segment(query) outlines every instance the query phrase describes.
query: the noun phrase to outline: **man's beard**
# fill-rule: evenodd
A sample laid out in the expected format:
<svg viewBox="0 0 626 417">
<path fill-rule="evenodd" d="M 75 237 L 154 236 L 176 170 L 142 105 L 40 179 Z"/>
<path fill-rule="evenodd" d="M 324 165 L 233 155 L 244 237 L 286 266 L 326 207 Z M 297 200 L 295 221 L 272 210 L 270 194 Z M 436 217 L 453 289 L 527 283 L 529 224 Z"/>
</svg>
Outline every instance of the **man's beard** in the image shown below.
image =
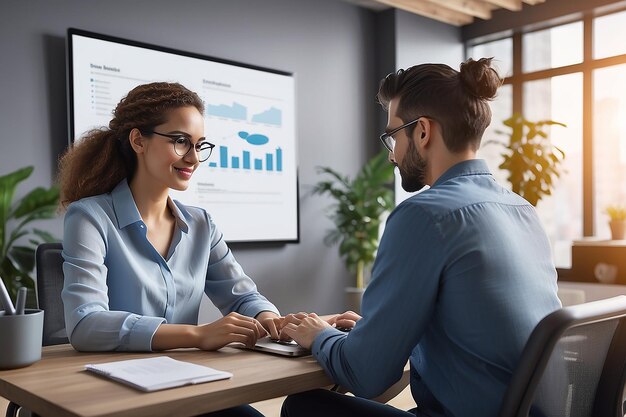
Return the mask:
<svg viewBox="0 0 626 417">
<path fill-rule="evenodd" d="M 404 190 L 408 192 L 413 192 L 421 190 L 425 185 L 425 174 L 428 163 L 418 152 L 416 147 L 412 141 L 409 141 L 408 150 L 402 161 L 402 166 L 398 165 L 401 176 L 401 183 Z"/>
</svg>

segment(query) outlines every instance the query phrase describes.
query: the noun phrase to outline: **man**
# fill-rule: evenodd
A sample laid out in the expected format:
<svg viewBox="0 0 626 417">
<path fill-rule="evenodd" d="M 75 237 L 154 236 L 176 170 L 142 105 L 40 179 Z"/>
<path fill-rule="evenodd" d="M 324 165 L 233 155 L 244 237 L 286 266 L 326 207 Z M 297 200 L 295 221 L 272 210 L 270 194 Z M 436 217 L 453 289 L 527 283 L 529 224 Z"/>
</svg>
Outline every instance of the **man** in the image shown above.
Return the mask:
<svg viewBox="0 0 626 417">
<path fill-rule="evenodd" d="M 381 139 L 390 152 L 390 161 L 398 166 L 404 190 L 416 191 L 428 184 L 430 188 L 400 204 L 389 217 L 372 272 L 372 280 L 363 297 L 362 317 L 347 336 L 314 315 L 291 317 L 281 332 L 308 348 L 334 381 L 361 397 L 371 398 L 381 393 L 399 378 L 407 361 L 411 363 L 411 391 L 418 407 L 409 413 L 367 400 L 319 390 L 288 397 L 283 407 L 283 416 L 325 415 L 430 416 L 496 416 L 506 388 L 530 333 L 542 318 L 561 306 L 557 296 L 556 271 L 552 261 L 549 243 L 534 209 L 527 201 L 497 184 L 483 161 L 475 158 L 482 136 L 491 119 L 488 101 L 494 98 L 501 81 L 488 59 L 469 60 L 457 71 L 445 65 L 431 64 L 418 65 L 387 76 L 381 83 L 378 99 L 388 113 L 388 126 Z"/>
</svg>

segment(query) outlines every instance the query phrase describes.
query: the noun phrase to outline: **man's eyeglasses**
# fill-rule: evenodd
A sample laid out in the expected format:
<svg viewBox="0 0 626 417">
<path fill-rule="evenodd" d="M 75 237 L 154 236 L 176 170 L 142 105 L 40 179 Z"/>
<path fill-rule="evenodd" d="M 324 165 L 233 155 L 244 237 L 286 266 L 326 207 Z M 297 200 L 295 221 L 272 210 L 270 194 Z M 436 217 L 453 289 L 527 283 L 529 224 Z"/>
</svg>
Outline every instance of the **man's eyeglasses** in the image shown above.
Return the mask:
<svg viewBox="0 0 626 417">
<path fill-rule="evenodd" d="M 166 134 L 157 132 L 153 130 L 141 131 L 142 134 L 147 135 L 154 134 L 165 137 L 170 139 L 173 145 L 175 153 L 179 156 L 183 157 L 187 155 L 193 146 L 198 156 L 198 160 L 201 162 L 208 160 L 212 153 L 212 151 L 215 145 L 209 142 L 204 140 L 192 145 L 191 139 L 182 134 Z"/>
<path fill-rule="evenodd" d="M 393 135 L 402 130 L 412 125 L 417 123 L 419 119 L 424 117 L 427 118 L 431 118 L 428 116 L 420 116 L 415 119 L 397 128 L 396 128 L 389 132 L 384 133 L 380 135 L 380 139 L 383 144 L 388 151 L 394 152 L 395 145 L 396 141 Z"/>
</svg>

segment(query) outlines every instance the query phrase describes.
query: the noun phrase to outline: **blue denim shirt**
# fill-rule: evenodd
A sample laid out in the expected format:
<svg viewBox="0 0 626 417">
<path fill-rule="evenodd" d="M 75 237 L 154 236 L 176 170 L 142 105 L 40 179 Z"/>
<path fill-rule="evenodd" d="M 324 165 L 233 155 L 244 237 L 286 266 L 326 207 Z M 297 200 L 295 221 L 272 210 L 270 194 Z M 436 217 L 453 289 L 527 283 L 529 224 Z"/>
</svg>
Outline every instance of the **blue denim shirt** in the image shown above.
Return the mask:
<svg viewBox="0 0 626 417">
<path fill-rule="evenodd" d="M 255 285 L 238 264 L 209 215 L 203 209 L 186 206 L 177 201 L 167 201 L 176 221 L 173 239 L 166 258 L 162 257 L 147 239 L 147 227 L 141 218 L 126 180 L 122 180 L 111 193 L 85 198 L 71 204 L 65 216 L 63 248 L 65 282 L 62 294 L 67 332 L 74 347 L 79 350 L 98 351 L 121 350 L 150 351 L 153 335 L 161 323 L 197 324 L 202 294 L 206 293 L 224 315 L 234 311 L 253 317 L 262 311 L 278 312 L 275 306 L 258 293 Z"/>
<path fill-rule="evenodd" d="M 552 261 L 549 242 L 533 207 L 519 196 L 498 185 L 483 160 L 468 160 L 453 166 L 429 189 L 404 201 L 389 216 L 372 273 L 372 281 L 363 295 L 362 318 L 348 335 L 331 328 L 321 332 L 313 343 L 312 352 L 333 380 L 360 396 L 371 397 L 380 393 L 398 379 L 407 361 L 411 364 L 411 390 L 417 405 L 432 416 L 496 416 L 506 388 L 530 333 L 544 316 L 561 306 L 557 296 L 556 271 Z"/>
</svg>

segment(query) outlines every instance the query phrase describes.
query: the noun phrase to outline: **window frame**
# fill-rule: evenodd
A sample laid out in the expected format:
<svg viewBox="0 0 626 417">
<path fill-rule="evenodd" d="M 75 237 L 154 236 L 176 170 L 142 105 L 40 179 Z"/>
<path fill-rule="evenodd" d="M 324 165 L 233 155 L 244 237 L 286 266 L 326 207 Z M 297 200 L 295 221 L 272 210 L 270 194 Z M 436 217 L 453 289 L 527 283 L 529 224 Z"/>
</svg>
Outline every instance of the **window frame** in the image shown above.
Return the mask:
<svg viewBox="0 0 626 417">
<path fill-rule="evenodd" d="M 593 139 L 594 125 L 593 118 L 594 96 L 593 75 L 595 70 L 619 65 L 626 64 L 626 54 L 596 59 L 593 58 L 593 26 L 595 18 L 626 11 L 626 6 L 618 8 L 612 8 L 603 12 L 589 11 L 583 14 L 576 14 L 555 19 L 520 28 L 465 41 L 465 56 L 469 58 L 469 49 L 475 46 L 508 38 L 512 38 L 512 74 L 504 80 L 504 84 L 512 85 L 512 112 L 523 114 L 524 93 L 523 88 L 525 82 L 540 80 L 575 73 L 582 73 L 583 85 L 582 98 L 583 102 L 582 143 L 583 164 L 582 168 L 583 188 L 582 194 L 583 198 L 583 237 L 591 237 L 595 235 L 594 224 L 594 184 Z M 579 21 L 583 22 L 583 59 L 580 63 L 523 73 L 523 35 L 529 33 L 548 29 Z"/>
</svg>

